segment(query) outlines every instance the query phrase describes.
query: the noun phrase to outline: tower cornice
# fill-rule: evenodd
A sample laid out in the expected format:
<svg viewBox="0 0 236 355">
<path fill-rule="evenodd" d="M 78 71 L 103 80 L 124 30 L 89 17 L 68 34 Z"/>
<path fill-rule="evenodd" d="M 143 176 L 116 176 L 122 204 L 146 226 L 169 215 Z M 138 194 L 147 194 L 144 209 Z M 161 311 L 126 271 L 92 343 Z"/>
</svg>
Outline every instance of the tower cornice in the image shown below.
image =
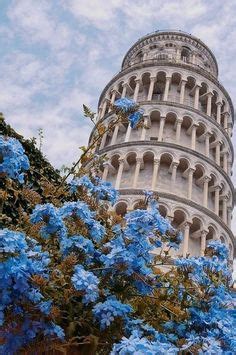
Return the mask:
<svg viewBox="0 0 236 355">
<path fill-rule="evenodd" d="M 186 32 L 179 30 L 157 30 L 142 37 L 137 41 L 134 44 L 128 51 L 125 56 L 122 62 L 122 68 L 124 67 L 125 63 L 125 62 L 131 55 L 134 51 L 139 50 L 147 44 L 147 42 L 150 43 L 154 41 L 160 37 L 163 39 L 169 40 L 173 40 L 176 42 L 186 39 L 187 39 L 187 44 L 188 42 L 195 45 L 195 47 L 199 48 L 199 47 L 207 51 L 210 55 L 213 60 L 214 63 L 216 68 L 216 76 L 218 76 L 218 66 L 216 58 L 212 51 L 211 51 L 207 45 L 198 38 Z"/>
</svg>

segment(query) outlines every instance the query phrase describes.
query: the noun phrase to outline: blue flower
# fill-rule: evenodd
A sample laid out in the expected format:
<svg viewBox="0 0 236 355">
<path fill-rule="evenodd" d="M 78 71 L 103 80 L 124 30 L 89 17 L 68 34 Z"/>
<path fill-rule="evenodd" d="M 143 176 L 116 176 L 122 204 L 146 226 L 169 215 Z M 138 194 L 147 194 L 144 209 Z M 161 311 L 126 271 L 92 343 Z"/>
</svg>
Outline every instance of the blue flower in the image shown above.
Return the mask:
<svg viewBox="0 0 236 355">
<path fill-rule="evenodd" d="M 0 167 L 0 174 L 2 173 L 6 174 L 9 178 L 17 180 L 22 184 L 24 181 L 24 175 L 22 171 L 28 170 L 30 166 L 28 158 L 25 154 L 24 149 L 21 144 L 17 139 L 13 138 L 6 137 L 0 136 L 0 154 L 1 158 Z"/>
<path fill-rule="evenodd" d="M 111 298 L 102 303 L 101 302 L 95 305 L 93 309 L 93 313 L 95 317 L 100 324 L 101 329 L 105 329 L 107 327 L 113 322 L 116 317 L 120 317 L 122 318 L 133 311 L 132 307 L 129 305 L 121 303 L 121 302 L 114 298 Z"/>
<path fill-rule="evenodd" d="M 83 296 L 82 298 L 84 303 L 86 304 L 97 301 L 98 295 L 98 289 L 99 279 L 92 272 L 88 271 L 86 271 L 82 265 L 76 265 L 75 268 L 74 273 L 71 279 L 73 285 L 77 291 L 82 291 Z"/>
<path fill-rule="evenodd" d="M 56 233 L 61 237 L 65 236 L 66 234 L 66 228 L 64 224 L 58 209 L 52 204 L 50 203 L 46 203 L 48 204 L 40 205 L 36 205 L 35 209 L 34 209 L 30 219 L 32 223 L 35 223 L 44 222 L 45 224 L 40 230 L 42 237 L 47 238 L 52 234 Z"/>
<path fill-rule="evenodd" d="M 124 97 L 126 98 L 121 98 L 115 101 L 114 104 L 115 109 L 124 113 L 128 113 L 133 111 L 135 110 L 137 106 L 135 101 L 131 99 Z"/>
<path fill-rule="evenodd" d="M 128 116 L 128 119 L 130 123 L 131 128 L 135 128 L 143 116 L 144 111 L 140 109 L 139 110 L 132 113 Z"/>
</svg>

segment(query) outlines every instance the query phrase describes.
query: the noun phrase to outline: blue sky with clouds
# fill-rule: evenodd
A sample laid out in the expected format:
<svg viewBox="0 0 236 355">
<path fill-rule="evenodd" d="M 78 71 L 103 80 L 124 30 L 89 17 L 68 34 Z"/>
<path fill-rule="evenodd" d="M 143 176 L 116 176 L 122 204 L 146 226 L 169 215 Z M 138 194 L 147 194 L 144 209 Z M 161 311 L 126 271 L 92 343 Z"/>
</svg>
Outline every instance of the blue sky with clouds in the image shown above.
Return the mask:
<svg viewBox="0 0 236 355">
<path fill-rule="evenodd" d="M 64 164 L 70 165 L 79 154 L 79 146 L 86 144 L 91 127 L 82 115 L 82 104 L 86 103 L 95 111 L 100 92 L 115 73 L 119 71 L 122 59 L 129 47 L 141 36 L 159 29 L 180 29 L 199 37 L 212 49 L 218 61 L 219 69 L 219 78 L 230 94 L 234 103 L 236 103 L 236 2 L 232 0 L 221 1 L 189 0 L 145 0 L 112 0 L 108 1 L 100 0 L 0 0 L 0 108 L 9 123 L 20 133 L 28 137 L 37 136 L 37 130 L 42 127 L 45 137 L 43 147 L 43 151 L 54 166 L 60 167 Z"/>
</svg>

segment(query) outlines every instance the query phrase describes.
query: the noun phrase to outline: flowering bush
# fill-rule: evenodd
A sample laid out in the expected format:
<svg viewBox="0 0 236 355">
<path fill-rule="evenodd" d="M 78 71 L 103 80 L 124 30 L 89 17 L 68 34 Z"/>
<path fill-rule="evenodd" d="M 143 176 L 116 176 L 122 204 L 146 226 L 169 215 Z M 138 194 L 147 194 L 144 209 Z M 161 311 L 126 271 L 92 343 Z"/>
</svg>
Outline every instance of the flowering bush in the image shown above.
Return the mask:
<svg viewBox="0 0 236 355">
<path fill-rule="evenodd" d="M 151 192 L 144 192 L 143 208 L 127 213 L 123 219 L 107 208 L 116 202 L 118 194 L 108 183 L 104 182 L 91 170 L 87 175 L 75 173 L 70 184 L 47 185 L 47 202 L 42 204 L 35 203 L 31 214 L 22 216 L 24 223 L 11 227 L 15 230 L 4 229 L 1 233 L 0 246 L 0 325 L 0 352 L 4 354 L 15 354 L 22 350 L 51 353 L 56 349 L 64 352 L 72 350 L 76 353 L 131 354 L 176 354 L 181 351 L 191 353 L 233 353 L 235 346 L 235 334 L 234 319 L 227 311 L 227 304 L 231 301 L 228 289 L 230 275 L 227 265 L 227 248 L 218 241 L 209 242 L 204 258 L 177 259 L 169 272 L 164 273 L 157 267 L 171 260 L 167 250 L 178 248 L 182 240 L 182 235 L 174 230 L 169 222 L 160 215 L 156 198 Z M 131 121 L 130 116 L 139 110 L 130 99 L 122 99 L 114 104 L 117 115 L 121 114 Z M 18 174 L 6 173 L 9 179 L 18 179 Z M 15 157 L 10 153 L 12 162 L 18 161 L 18 152 Z"/>
</svg>

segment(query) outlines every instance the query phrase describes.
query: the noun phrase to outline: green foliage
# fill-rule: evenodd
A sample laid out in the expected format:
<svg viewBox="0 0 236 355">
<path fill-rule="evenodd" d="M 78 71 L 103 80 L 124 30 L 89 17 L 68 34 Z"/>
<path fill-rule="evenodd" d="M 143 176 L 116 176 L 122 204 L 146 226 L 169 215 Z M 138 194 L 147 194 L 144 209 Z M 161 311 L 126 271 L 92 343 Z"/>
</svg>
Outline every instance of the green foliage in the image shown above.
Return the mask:
<svg viewBox="0 0 236 355">
<path fill-rule="evenodd" d="M 5 121 L 2 115 L 0 117 L 0 134 L 4 136 L 15 138 L 19 140 L 25 150 L 30 162 L 30 169 L 25 174 L 25 183 L 23 187 L 20 183 L 2 177 L 0 184 L 0 201 L 1 223 L 1 227 L 10 227 L 14 228 L 20 223 L 24 213 L 28 213 L 31 212 L 33 206 L 38 203 L 48 202 L 50 198 L 47 193 L 49 186 L 55 186 L 59 185 L 61 181 L 61 177 L 58 171 L 51 166 L 51 165 L 36 146 L 36 139 L 25 139 L 20 135 L 9 125 Z"/>
</svg>

